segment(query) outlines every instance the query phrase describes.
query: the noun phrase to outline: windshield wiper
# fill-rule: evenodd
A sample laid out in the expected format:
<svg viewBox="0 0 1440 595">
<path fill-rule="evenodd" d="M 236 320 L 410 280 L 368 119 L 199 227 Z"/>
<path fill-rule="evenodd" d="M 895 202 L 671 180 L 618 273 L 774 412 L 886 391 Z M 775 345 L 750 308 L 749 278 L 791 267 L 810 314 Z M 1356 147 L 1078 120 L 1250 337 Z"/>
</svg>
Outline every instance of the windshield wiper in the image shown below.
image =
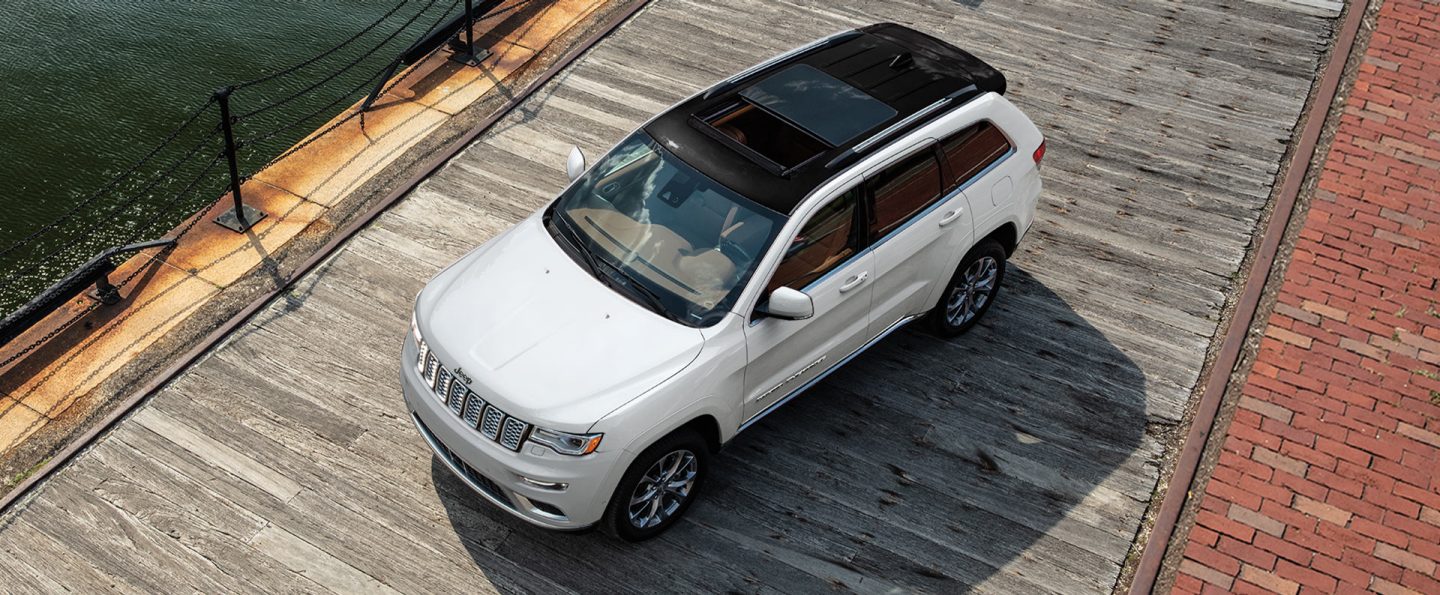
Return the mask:
<svg viewBox="0 0 1440 595">
<path fill-rule="evenodd" d="M 590 252 L 580 239 L 578 232 L 570 222 L 566 220 L 562 214 L 556 213 L 550 218 L 562 220 L 556 227 L 577 252 L 579 252 L 594 276 L 610 287 L 616 285 L 615 280 L 607 274 L 602 273 L 597 264 L 602 263 L 625 279 L 624 285 L 628 288 L 636 290 L 635 294 L 643 298 L 652 310 L 665 317 L 678 322 L 679 318 L 664 307 L 663 301 L 654 291 L 642 285 L 632 276 L 627 273 L 619 266 Z"/>
<path fill-rule="evenodd" d="M 566 239 L 567 243 L 571 244 L 572 248 L 579 253 L 584 260 L 592 275 L 599 278 L 601 274 L 596 263 L 596 259 L 592 253 L 585 247 L 580 239 L 578 232 L 570 222 L 566 221 L 564 215 L 560 213 L 554 213 L 551 218 L 553 220 L 560 220 L 561 223 L 556 225 L 556 227 Z"/>
<path fill-rule="evenodd" d="M 641 296 L 655 312 L 669 319 L 679 322 L 679 318 L 665 307 L 662 300 L 657 293 L 642 284 L 634 277 L 625 271 L 619 266 L 602 257 L 593 259 L 602 263 L 607 267 L 616 272 L 626 280 L 625 286 L 636 291 L 636 295 Z"/>
</svg>

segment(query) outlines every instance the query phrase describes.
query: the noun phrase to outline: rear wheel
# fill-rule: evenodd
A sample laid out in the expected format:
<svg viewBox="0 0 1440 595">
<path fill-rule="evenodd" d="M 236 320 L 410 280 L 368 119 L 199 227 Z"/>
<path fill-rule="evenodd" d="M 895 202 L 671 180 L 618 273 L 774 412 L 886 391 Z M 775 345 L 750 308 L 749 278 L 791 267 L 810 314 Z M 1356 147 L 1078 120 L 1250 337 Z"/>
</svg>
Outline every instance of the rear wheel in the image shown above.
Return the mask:
<svg viewBox="0 0 1440 595">
<path fill-rule="evenodd" d="M 931 325 L 941 336 L 956 336 L 969 330 L 988 312 L 998 295 L 1005 271 L 1007 262 L 1005 250 L 995 240 L 986 240 L 973 248 L 961 261 L 940 301 L 930 315 Z"/>
<path fill-rule="evenodd" d="M 675 524 L 696 498 L 709 469 L 709 448 L 704 439 L 695 431 L 687 428 L 668 435 L 641 453 L 627 470 L 613 494 L 601 527 L 613 535 L 627 541 L 641 541 L 657 536 Z"/>
</svg>

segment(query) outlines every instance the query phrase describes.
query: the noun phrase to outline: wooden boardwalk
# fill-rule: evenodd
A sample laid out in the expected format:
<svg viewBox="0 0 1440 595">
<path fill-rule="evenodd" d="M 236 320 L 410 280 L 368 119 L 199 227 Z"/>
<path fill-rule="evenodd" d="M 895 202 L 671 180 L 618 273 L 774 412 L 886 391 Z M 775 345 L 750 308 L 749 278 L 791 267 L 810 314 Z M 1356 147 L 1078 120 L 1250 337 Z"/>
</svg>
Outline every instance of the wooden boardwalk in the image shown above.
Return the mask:
<svg viewBox="0 0 1440 595">
<path fill-rule="evenodd" d="M 53 477 L 0 521 L 0 590 L 448 592 L 503 591 L 662 592 L 981 591 L 1078 593 L 1112 590 L 1158 478 L 1160 459 L 1187 401 L 1329 33 L 1331 19 L 1275 2 L 1130 0 L 794 2 L 657 0 L 223 344 Z M 398 389 L 398 353 L 415 291 L 440 268 L 542 205 L 563 186 L 563 157 L 572 141 L 594 157 L 657 109 L 768 55 L 843 28 L 880 20 L 902 21 L 970 48 L 1009 74 L 1013 98 L 1050 136 L 1042 212 L 986 325 L 950 342 L 915 331 L 901 332 L 737 439 L 722 456 L 706 497 L 677 528 L 656 541 L 628 546 L 597 534 L 560 536 L 531 528 L 482 503 L 433 459 L 408 420 Z"/>
</svg>

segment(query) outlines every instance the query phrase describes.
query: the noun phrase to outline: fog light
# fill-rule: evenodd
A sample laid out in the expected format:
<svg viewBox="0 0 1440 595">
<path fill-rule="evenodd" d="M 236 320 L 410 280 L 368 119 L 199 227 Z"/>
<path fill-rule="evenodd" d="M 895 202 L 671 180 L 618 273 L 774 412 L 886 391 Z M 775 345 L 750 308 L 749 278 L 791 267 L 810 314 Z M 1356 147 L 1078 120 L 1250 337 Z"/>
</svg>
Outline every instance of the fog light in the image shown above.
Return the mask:
<svg viewBox="0 0 1440 595">
<path fill-rule="evenodd" d="M 522 483 L 540 489 L 555 491 L 562 491 L 568 488 L 568 483 L 552 482 L 537 480 L 522 476 L 518 476 Z"/>
</svg>

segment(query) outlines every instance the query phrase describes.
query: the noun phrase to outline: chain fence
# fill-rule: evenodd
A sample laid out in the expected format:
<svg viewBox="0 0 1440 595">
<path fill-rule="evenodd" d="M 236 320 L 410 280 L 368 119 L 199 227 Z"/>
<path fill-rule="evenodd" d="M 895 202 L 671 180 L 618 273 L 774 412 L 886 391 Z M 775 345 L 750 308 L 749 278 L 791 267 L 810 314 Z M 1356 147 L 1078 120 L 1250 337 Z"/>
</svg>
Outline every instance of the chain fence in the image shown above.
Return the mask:
<svg viewBox="0 0 1440 595">
<path fill-rule="evenodd" d="M 241 185 L 249 176 L 290 155 L 344 123 L 362 115 L 376 97 L 391 88 L 388 82 L 402 65 L 413 64 L 450 43 L 460 53 L 473 50 L 462 33 L 478 19 L 511 11 L 532 0 L 516 3 L 499 12 L 499 1 L 443 0 L 400 0 L 373 22 L 331 48 L 283 68 L 223 88 L 201 102 L 174 129 L 137 160 L 97 186 L 94 192 L 78 197 L 60 215 L 0 249 L 0 348 L 5 346 L 57 308 L 75 298 L 76 290 L 91 285 L 123 289 L 136 278 L 133 273 L 111 286 L 107 274 L 115 268 L 111 260 L 144 249 L 175 245 L 201 220 L 196 216 L 232 192 L 239 231 L 254 223 L 251 209 L 241 209 Z M 0 364 L 0 369 L 29 353 L 74 321 L 11 352 Z M 84 312 L 104 305 L 100 295 Z M 365 99 L 358 109 L 348 107 Z"/>
</svg>

